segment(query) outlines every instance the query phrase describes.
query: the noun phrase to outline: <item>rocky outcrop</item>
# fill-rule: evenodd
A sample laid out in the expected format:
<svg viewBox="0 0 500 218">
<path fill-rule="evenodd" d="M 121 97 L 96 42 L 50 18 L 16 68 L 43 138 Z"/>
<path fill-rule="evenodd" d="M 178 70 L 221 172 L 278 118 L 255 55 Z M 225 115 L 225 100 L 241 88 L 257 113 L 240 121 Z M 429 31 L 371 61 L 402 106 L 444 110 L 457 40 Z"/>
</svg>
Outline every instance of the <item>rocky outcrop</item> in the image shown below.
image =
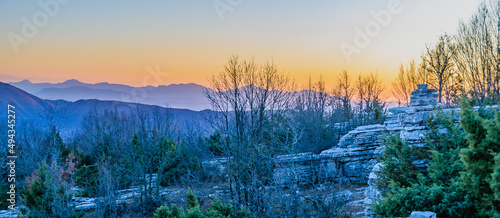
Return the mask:
<svg viewBox="0 0 500 218">
<path fill-rule="evenodd" d="M 373 204 L 377 200 L 382 198 L 382 194 L 380 192 L 377 188 L 375 181 L 378 177 L 376 173 L 376 172 L 380 171 L 380 169 L 382 165 L 381 163 L 377 163 L 373 168 L 369 175 L 368 184 L 368 186 L 365 191 L 365 197 L 364 201 L 365 205 L 369 205 Z M 366 207 L 365 212 L 365 216 L 369 217 L 371 216 L 375 216 L 375 212 L 374 214 L 370 207 Z"/>
<path fill-rule="evenodd" d="M 276 182 L 283 185 L 292 184 L 304 184 L 321 181 L 331 181 L 340 183 L 359 184 L 367 185 L 364 202 L 367 207 L 365 211 L 365 217 L 375 217 L 369 206 L 382 196 L 375 185 L 376 173 L 382 165 L 377 164 L 377 157 L 384 151 L 383 136 L 390 135 L 398 135 L 411 146 L 427 147 L 425 136 L 430 130 L 425 121 L 429 115 L 435 113 L 435 108 L 441 105 L 436 101 L 437 95 L 435 89 L 428 89 L 426 84 L 418 85 L 418 89 L 412 92 L 410 107 L 402 107 L 390 108 L 386 121 L 382 124 L 363 126 L 358 127 L 345 135 L 340 140 L 338 145 L 319 154 L 307 153 L 295 154 L 279 156 L 275 161 L 274 178 Z M 424 167 L 426 160 L 417 160 L 415 164 Z M 458 109 L 448 109 L 442 111 L 449 112 Z"/>
<path fill-rule="evenodd" d="M 357 184 L 364 183 L 368 180 L 368 176 L 373 167 L 376 163 L 375 156 L 382 152 L 381 140 L 380 135 L 386 130 L 385 125 L 372 125 L 359 127 L 342 137 L 337 147 L 324 151 L 318 155 L 311 153 L 304 153 L 279 156 L 276 161 L 276 167 L 274 171 L 274 180 L 283 185 L 295 183 L 304 184 L 314 182 L 319 180 L 324 181 L 336 181 L 334 182 Z"/>
<path fill-rule="evenodd" d="M 323 151 L 320 155 L 322 165 L 325 169 L 321 175 L 327 178 L 343 182 L 356 183 L 366 183 L 369 174 L 376 162 L 375 157 L 382 152 L 382 147 L 381 134 L 386 131 L 385 125 L 376 125 L 362 126 L 355 129 L 342 137 L 337 147 Z M 337 166 L 336 172 L 331 172 L 335 170 L 327 167 L 333 165 Z"/>
<path fill-rule="evenodd" d="M 368 206 L 365 212 L 365 216 L 370 217 L 374 216 L 369 207 L 374 202 L 382 197 L 376 186 L 375 181 L 377 177 L 376 172 L 380 169 L 381 165 L 377 163 L 376 158 L 382 153 L 385 148 L 382 136 L 394 134 L 399 135 L 403 141 L 407 142 L 411 146 L 426 147 L 425 134 L 431 130 L 426 125 L 426 119 L 429 114 L 435 113 L 434 108 L 439 105 L 436 100 L 437 96 L 435 89 L 427 89 L 427 85 L 418 85 L 418 89 L 412 92 L 410 107 L 399 107 L 389 109 L 389 114 L 386 120 L 383 124 L 364 126 L 360 126 L 343 136 L 337 146 L 324 151 L 318 155 L 309 153 L 280 156 L 277 161 L 277 167 L 274 172 L 274 176 L 276 180 L 283 184 L 299 181 L 301 183 L 305 183 L 320 180 L 325 180 L 353 184 L 364 184 L 368 185 L 365 191 L 365 198 L 364 203 Z M 415 164 L 424 166 L 427 162 L 424 160 L 414 162 Z"/>
<path fill-rule="evenodd" d="M 422 147 L 426 146 L 425 139 L 425 135 L 429 130 L 425 122 L 428 115 L 432 113 L 437 104 L 435 100 L 436 90 L 430 89 L 423 85 L 419 85 L 419 89 L 413 92 L 416 96 L 412 100 L 416 106 L 408 107 L 389 108 L 389 114 L 384 124 L 371 125 L 358 127 L 345 135 L 341 138 L 337 146 L 324 151 L 318 155 L 308 153 L 280 156 L 277 161 L 278 167 L 275 171 L 274 177 L 283 183 L 297 181 L 297 177 L 310 178 L 314 177 L 343 182 L 366 184 L 369 180 L 370 173 L 377 162 L 376 157 L 382 153 L 384 149 L 381 135 L 398 134 L 404 141 L 413 146 L 418 146 Z M 318 167 L 311 169 L 311 164 Z M 304 179 L 304 181 L 312 181 L 309 179 Z M 425 103 L 429 105 L 421 105 Z"/>
</svg>

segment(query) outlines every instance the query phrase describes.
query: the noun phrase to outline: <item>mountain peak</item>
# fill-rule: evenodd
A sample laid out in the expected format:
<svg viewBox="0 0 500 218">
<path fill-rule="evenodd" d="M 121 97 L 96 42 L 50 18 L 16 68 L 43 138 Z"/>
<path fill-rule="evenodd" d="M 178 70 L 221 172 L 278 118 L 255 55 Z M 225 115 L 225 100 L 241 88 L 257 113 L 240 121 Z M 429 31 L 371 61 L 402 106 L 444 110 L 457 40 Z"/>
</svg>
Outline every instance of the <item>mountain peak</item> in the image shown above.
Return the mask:
<svg viewBox="0 0 500 218">
<path fill-rule="evenodd" d="M 168 86 L 201 86 L 195 83 L 179 83 L 177 84 L 171 84 Z"/>
<path fill-rule="evenodd" d="M 83 83 L 75 79 L 71 79 L 69 80 L 68 80 L 60 84 L 81 84 Z"/>
<path fill-rule="evenodd" d="M 20 84 L 32 84 L 31 81 L 30 81 L 26 79 L 23 80 L 17 83 Z"/>
</svg>

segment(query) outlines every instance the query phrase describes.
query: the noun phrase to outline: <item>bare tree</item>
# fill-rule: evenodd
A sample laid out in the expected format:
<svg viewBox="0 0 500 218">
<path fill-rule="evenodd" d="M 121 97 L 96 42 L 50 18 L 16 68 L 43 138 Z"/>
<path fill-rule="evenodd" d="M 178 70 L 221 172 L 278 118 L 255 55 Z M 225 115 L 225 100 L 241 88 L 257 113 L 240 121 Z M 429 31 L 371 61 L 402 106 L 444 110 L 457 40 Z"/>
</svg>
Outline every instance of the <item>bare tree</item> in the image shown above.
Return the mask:
<svg viewBox="0 0 500 218">
<path fill-rule="evenodd" d="M 334 95 L 339 96 L 341 97 L 342 103 L 342 107 L 343 107 L 345 111 L 350 111 L 351 106 L 351 102 L 354 95 L 354 91 L 352 86 L 351 85 L 351 80 L 349 75 L 347 71 L 344 70 L 338 77 L 337 80 L 337 86 L 334 91 Z"/>
<path fill-rule="evenodd" d="M 67 115 L 68 109 L 67 105 L 59 105 L 56 103 L 49 103 L 45 105 L 44 105 L 42 110 L 39 115 L 41 117 L 46 121 L 49 129 L 56 128 L 54 129 L 59 129 L 65 120 Z"/>
<path fill-rule="evenodd" d="M 240 61 L 238 56 L 230 56 L 224 71 L 214 76 L 211 81 L 211 90 L 206 89 L 205 94 L 211 103 L 214 110 L 218 111 L 221 125 L 217 127 L 223 136 L 227 138 L 224 150 L 227 160 L 227 166 L 229 177 L 228 181 L 232 197 L 238 204 L 250 206 L 255 211 L 263 211 L 265 206 L 262 202 L 262 189 L 272 176 L 273 158 L 277 153 L 276 144 L 271 143 L 273 131 L 271 124 L 279 121 L 286 112 L 292 98 L 290 93 L 293 89 L 293 83 L 281 73 L 277 69 L 273 62 L 267 62 L 259 67 L 253 60 L 247 61 Z"/>
<path fill-rule="evenodd" d="M 365 125 L 370 124 L 379 123 L 383 122 L 385 112 L 384 111 L 385 104 L 382 100 L 382 94 L 384 90 L 382 83 L 377 74 L 370 73 L 369 75 L 364 75 L 360 74 L 356 82 L 357 99 L 358 111 L 358 125 Z"/>
<path fill-rule="evenodd" d="M 456 36 L 457 42 L 457 54 L 455 57 L 455 62 L 458 70 L 465 83 L 465 89 L 472 91 L 472 96 L 482 102 L 487 98 L 497 98 L 499 91 L 499 56 L 500 52 L 499 41 L 500 22 L 499 17 L 499 1 L 492 1 L 490 6 L 485 2 L 481 3 L 477 13 L 472 16 L 471 20 L 467 23 L 461 22 Z"/>
<path fill-rule="evenodd" d="M 118 193 L 118 189 L 119 185 L 117 183 L 116 171 L 113 170 L 114 167 L 110 164 L 109 158 L 104 158 L 99 161 L 97 181 L 97 187 L 95 187 L 97 191 L 97 195 L 101 197 L 97 199 L 97 206 L 95 214 L 99 217 L 117 217 L 119 212 L 119 208 L 117 203 Z"/>
<path fill-rule="evenodd" d="M 296 126 L 300 127 L 302 136 L 300 139 L 299 148 L 299 152 L 310 152 L 319 153 L 324 150 L 333 146 L 336 142 L 336 134 L 334 130 L 335 126 L 330 123 L 332 121 L 332 111 L 330 107 L 333 99 L 331 95 L 327 93 L 325 83 L 322 76 L 320 76 L 319 80 L 314 83 L 309 78 L 309 84 L 305 89 L 296 93 L 296 97 L 293 106 L 293 113 L 291 114 L 294 120 Z"/>
<path fill-rule="evenodd" d="M 417 84 L 425 83 L 427 84 L 424 80 L 424 75 L 421 75 L 423 71 L 419 69 L 421 68 L 415 63 L 415 60 L 412 60 L 409 65 L 405 69 L 405 67 L 402 63 L 400 67 L 400 72 L 395 80 L 392 84 L 392 94 L 397 100 L 399 104 L 405 106 L 409 106 L 410 99 L 411 95 L 411 92 L 415 90 Z"/>
<path fill-rule="evenodd" d="M 456 50 L 456 45 L 452 41 L 451 37 L 446 34 L 439 37 L 438 43 L 432 48 L 428 47 L 427 46 L 425 54 L 422 57 L 422 66 L 435 77 L 437 82 L 438 96 L 438 101 L 442 103 L 443 90 L 445 83 L 449 82 L 452 75 L 452 70 L 454 65 L 453 60 Z"/>
<path fill-rule="evenodd" d="M 355 92 L 354 88 L 351 83 L 351 79 L 347 71 L 344 70 L 337 78 L 335 87 L 333 91 L 333 96 L 331 104 L 332 108 L 332 117 L 331 117 L 333 125 L 337 125 L 337 131 L 338 139 L 340 139 L 340 136 L 351 130 L 354 126 L 353 120 L 354 116 L 354 109 L 352 103 Z"/>
</svg>

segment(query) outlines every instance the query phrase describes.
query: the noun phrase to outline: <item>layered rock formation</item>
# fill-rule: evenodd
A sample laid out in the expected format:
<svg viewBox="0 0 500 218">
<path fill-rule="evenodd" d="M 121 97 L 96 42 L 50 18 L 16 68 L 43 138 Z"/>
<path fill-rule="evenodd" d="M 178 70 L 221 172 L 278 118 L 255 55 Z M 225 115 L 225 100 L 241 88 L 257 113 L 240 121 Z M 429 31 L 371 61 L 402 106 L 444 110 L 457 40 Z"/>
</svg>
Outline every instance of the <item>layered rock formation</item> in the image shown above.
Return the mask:
<svg viewBox="0 0 500 218">
<path fill-rule="evenodd" d="M 413 91 L 411 94 L 410 102 L 410 106 L 414 107 L 419 106 L 437 105 L 437 98 L 438 97 L 437 90 L 433 89 L 427 89 L 428 85 L 426 84 L 420 84 L 418 85 L 417 86 L 417 90 Z"/>
<path fill-rule="evenodd" d="M 317 181 L 331 181 L 354 184 L 365 183 L 372 168 L 376 164 L 375 155 L 380 153 L 381 142 L 379 136 L 385 130 L 385 126 L 381 125 L 371 125 L 357 128 L 346 135 L 341 139 L 337 147 L 324 151 L 318 155 L 307 153 L 278 156 L 276 163 L 277 168 L 273 171 L 275 180 L 282 184 L 299 182 L 301 184 L 309 183 Z"/>
<path fill-rule="evenodd" d="M 284 183 L 298 180 L 311 181 L 315 180 L 305 179 L 315 177 L 343 182 L 367 184 L 370 173 L 377 162 L 376 157 L 381 154 L 384 149 L 381 136 L 391 134 L 398 134 L 405 141 L 414 146 L 425 146 L 425 133 L 429 130 L 425 123 L 426 118 L 433 110 L 437 104 L 436 97 L 436 89 L 427 89 L 427 85 L 419 85 L 417 90 L 413 92 L 411 104 L 415 106 L 393 108 L 389 109 L 389 114 L 384 124 L 371 125 L 358 127 L 345 135 L 341 138 L 337 146 L 324 151 L 320 155 L 315 155 L 310 153 L 289 155 L 282 156 L 278 158 L 277 163 L 279 167 L 275 172 L 275 178 Z M 311 169 L 314 166 L 318 167 Z"/>
<path fill-rule="evenodd" d="M 275 181 L 283 185 L 292 184 L 303 184 L 328 181 L 346 184 L 356 184 L 369 185 L 365 190 L 365 198 L 364 202 L 367 207 L 365 211 L 365 217 L 375 217 L 368 206 L 382 197 L 374 182 L 377 176 L 375 172 L 380 169 L 381 165 L 377 163 L 377 157 L 384 151 L 383 136 L 394 134 L 398 135 L 411 146 L 426 147 L 425 134 L 431 130 L 426 125 L 426 119 L 429 114 L 435 113 L 433 109 L 440 105 L 436 100 L 437 96 L 435 89 L 428 89 L 426 84 L 418 85 L 418 89 L 412 92 L 410 107 L 404 107 L 390 108 L 386 121 L 382 124 L 363 126 L 358 127 L 345 135 L 340 140 L 338 145 L 319 154 L 307 153 L 296 154 L 279 156 L 275 162 L 276 166 L 274 173 Z M 415 162 L 416 165 L 425 165 L 425 160 Z M 447 109 L 448 112 L 456 109 Z M 223 170 L 220 166 L 218 170 Z"/>
<path fill-rule="evenodd" d="M 379 170 L 381 165 L 377 163 L 376 158 L 382 153 L 385 148 L 382 141 L 384 135 L 396 134 L 400 136 L 402 140 L 406 142 L 411 146 L 426 147 L 425 134 L 430 130 L 426 125 L 426 119 L 429 114 L 434 113 L 433 109 L 439 105 L 436 100 L 437 96 L 435 89 L 427 89 L 427 85 L 418 85 L 418 89 L 412 92 L 410 107 L 400 107 L 388 109 L 390 113 L 383 124 L 364 126 L 360 126 L 343 136 L 337 146 L 324 151 L 318 155 L 308 153 L 304 154 L 288 155 L 278 158 L 277 163 L 278 166 L 274 173 L 275 179 L 281 183 L 293 182 L 297 181 L 303 183 L 320 180 L 326 180 L 345 183 L 356 184 L 367 184 L 368 188 L 365 191 L 365 203 L 368 207 L 365 211 L 365 216 L 370 217 L 374 215 L 368 206 L 376 200 L 382 197 L 375 185 L 374 181 L 377 177 L 375 171 Z M 414 164 L 420 165 L 424 165 L 426 161 L 418 161 Z"/>
</svg>

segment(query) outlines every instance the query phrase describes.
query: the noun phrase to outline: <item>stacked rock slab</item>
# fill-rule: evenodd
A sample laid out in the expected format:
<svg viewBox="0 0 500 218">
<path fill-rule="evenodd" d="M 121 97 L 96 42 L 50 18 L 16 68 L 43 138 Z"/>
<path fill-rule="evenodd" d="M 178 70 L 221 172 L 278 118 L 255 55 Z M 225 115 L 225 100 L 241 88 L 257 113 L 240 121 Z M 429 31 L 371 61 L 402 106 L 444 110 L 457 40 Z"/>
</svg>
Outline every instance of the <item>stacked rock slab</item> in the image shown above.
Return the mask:
<svg viewBox="0 0 500 218">
<path fill-rule="evenodd" d="M 416 86 L 418 89 L 412 92 L 411 95 L 410 102 L 410 106 L 414 107 L 421 106 L 436 105 L 437 103 L 437 96 L 438 98 L 437 90 L 433 89 L 427 89 L 428 85 L 426 84 L 420 84 Z"/>
<path fill-rule="evenodd" d="M 430 130 L 426 123 L 427 115 L 434 113 L 434 109 L 438 104 L 436 98 L 438 97 L 435 89 L 427 89 L 427 84 L 420 84 L 422 85 L 417 85 L 418 89 L 412 92 L 410 107 L 405 107 L 389 108 L 390 113 L 387 119 L 384 123 L 387 133 L 399 135 L 402 140 L 410 146 L 414 146 L 423 147 L 427 146 L 425 136 Z M 365 203 L 367 207 L 365 211 L 365 217 L 376 217 L 374 213 L 370 210 L 370 205 L 382 197 L 375 184 L 377 177 L 376 172 L 380 170 L 381 164 L 379 163 L 374 165 L 370 173 L 367 181 L 368 187 L 365 191 Z M 414 162 L 415 165 L 424 167 L 427 160 L 419 160 Z M 380 149 L 384 151 L 385 147 L 382 145 Z"/>
<path fill-rule="evenodd" d="M 377 162 L 375 159 L 377 155 L 381 153 L 382 143 L 380 135 L 386 130 L 384 125 L 376 124 L 378 125 L 371 125 L 358 127 L 342 137 L 337 147 L 326 150 L 319 154 L 307 153 L 295 154 L 279 156 L 275 162 L 274 177 L 275 181 L 282 185 L 293 184 L 305 184 L 314 182 L 329 181 L 346 184 L 365 184 L 373 167 Z"/>
</svg>

